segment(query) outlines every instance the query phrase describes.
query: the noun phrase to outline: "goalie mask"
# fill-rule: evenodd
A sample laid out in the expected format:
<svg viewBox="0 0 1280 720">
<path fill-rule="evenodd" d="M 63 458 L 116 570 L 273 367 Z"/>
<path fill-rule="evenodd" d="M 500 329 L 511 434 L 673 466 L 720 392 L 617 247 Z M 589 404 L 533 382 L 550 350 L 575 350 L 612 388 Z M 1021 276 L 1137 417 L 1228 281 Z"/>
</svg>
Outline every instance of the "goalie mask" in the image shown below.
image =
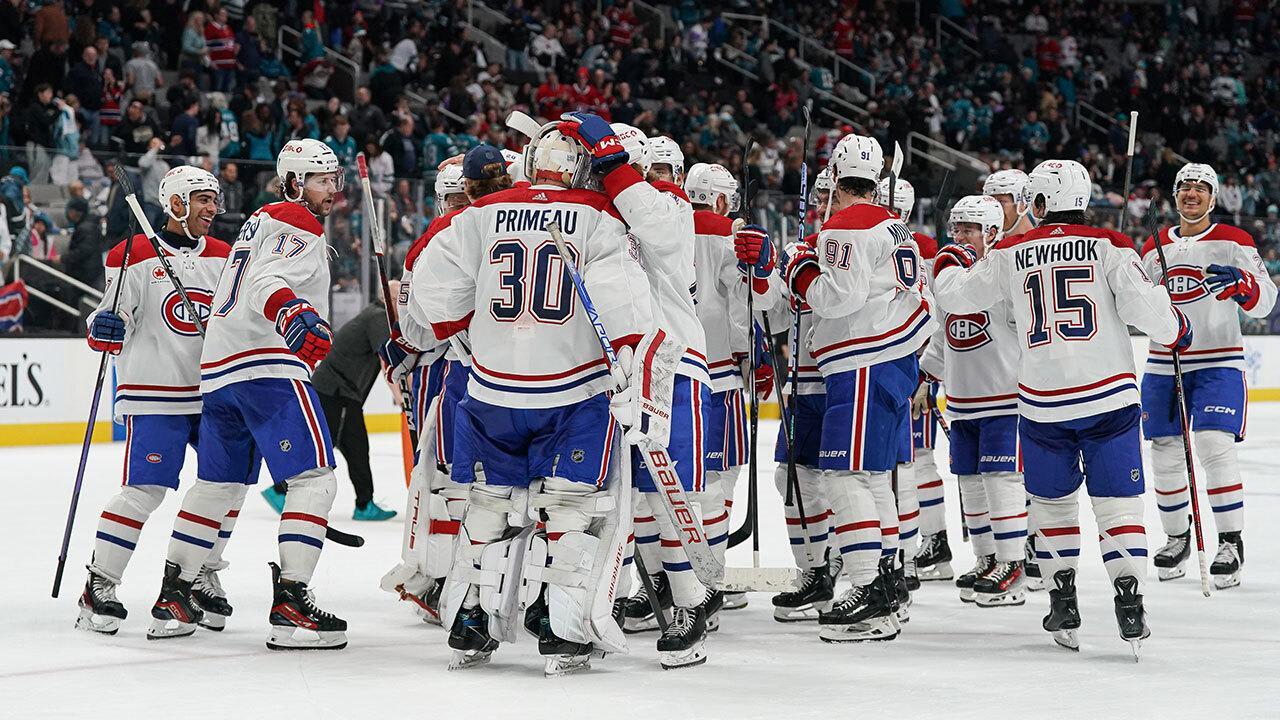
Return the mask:
<svg viewBox="0 0 1280 720">
<path fill-rule="evenodd" d="M 532 138 L 524 151 L 524 179 L 532 184 L 550 183 L 571 188 L 587 188 L 590 177 L 590 160 L 588 152 L 579 142 L 563 134 L 557 129 L 558 123 L 552 122 L 542 126 L 536 137 Z"/>
<path fill-rule="evenodd" d="M 216 215 L 225 212 L 224 196 L 217 178 L 207 171 L 193 166 L 178 166 L 168 171 L 158 185 L 158 200 L 168 216 L 179 222 L 185 235 L 192 240 L 197 240 L 188 229 L 191 207 L 190 198 L 195 192 L 209 191 L 216 194 Z M 179 197 L 183 210 L 182 215 L 174 214 L 170 200 L 174 196 Z"/>
</svg>

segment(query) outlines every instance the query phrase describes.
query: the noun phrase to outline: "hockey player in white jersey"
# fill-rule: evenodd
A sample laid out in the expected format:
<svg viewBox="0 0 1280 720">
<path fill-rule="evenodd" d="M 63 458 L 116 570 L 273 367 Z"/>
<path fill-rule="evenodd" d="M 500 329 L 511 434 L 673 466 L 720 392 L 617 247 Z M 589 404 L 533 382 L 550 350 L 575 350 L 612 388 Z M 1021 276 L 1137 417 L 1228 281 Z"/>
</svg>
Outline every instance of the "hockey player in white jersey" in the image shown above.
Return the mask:
<svg viewBox="0 0 1280 720">
<path fill-rule="evenodd" d="M 200 428 L 198 479 L 185 495 L 173 530 L 161 593 L 153 612 L 158 624 L 184 626 L 178 611 L 188 605 L 187 590 L 216 542 L 220 520 L 246 494 L 246 468 L 260 453 L 275 480 L 286 480 L 289 486 L 278 532 L 280 564 L 270 563 L 275 598 L 268 618 L 273 629 L 266 643 L 270 649 L 338 649 L 346 646 L 346 622 L 318 608 L 308 585 L 319 558 L 336 487 L 332 442 L 309 375 L 332 345 L 332 332 L 327 322 L 329 289 L 328 245 L 320 219 L 328 215 L 343 184 L 344 172 L 332 151 L 320 141 L 301 140 L 286 142 L 276 164 L 284 201 L 266 205 L 247 219 L 215 290 L 201 361 L 201 390 L 205 397 Z"/>
<path fill-rule="evenodd" d="M 665 182 L 683 186 L 685 181 L 685 159 L 682 151 L 678 143 L 669 137 L 659 135 L 648 139 L 646 148 L 648 168 L 645 178 L 651 182 Z"/>
<path fill-rule="evenodd" d="M 1048 160 L 1036 167 L 1027 183 L 1034 216 L 1042 223 L 1031 232 L 1003 239 L 978 262 L 972 249 L 952 244 L 938 253 L 934 291 L 938 301 L 952 313 L 977 313 L 1009 300 L 1022 344 L 1018 380 L 1019 427 L 1027 485 L 1038 535 L 1036 553 L 1046 577 L 1051 578 L 1050 611 L 1042 623 L 1061 645 L 1077 650 L 1080 620 L 1075 580 L 1081 537 L 1076 491 L 1084 484 L 1092 500 L 1105 565 L 1115 592 L 1114 604 L 1121 637 L 1136 647 L 1148 634 L 1142 596 L 1147 553 L 1141 496 L 1144 490 L 1139 423 L 1139 397 L 1128 330 L 1130 324 L 1165 347 L 1188 347 L 1192 328 L 1162 287 L 1153 284 L 1142 268 L 1128 236 L 1083 224 L 1092 186 L 1088 173 L 1077 161 Z"/>
<path fill-rule="evenodd" d="M 963 502 L 964 518 L 977 560 L 975 568 L 956 579 L 962 600 L 987 607 L 1025 603 L 1024 564 L 1027 514 L 1018 435 L 1017 374 L 1021 344 L 1008 299 L 979 312 L 953 313 L 940 297 L 937 302 L 943 326 L 942 337 L 929 345 L 920 363 L 925 374 L 943 380 L 947 399 L 946 412 L 950 425 L 950 471 L 956 476 Z M 973 195 L 958 200 L 950 212 L 949 233 L 956 244 L 972 247 L 980 259 L 1001 239 L 1004 216 L 1000 203 L 989 196 Z"/>
<path fill-rule="evenodd" d="M 788 247 L 784 276 L 793 293 L 813 308 L 813 325 L 806 338 L 826 385 L 828 401 L 823 420 L 818 467 L 827 472 L 829 498 L 835 513 L 836 535 L 853 587 L 820 616 L 821 637 L 828 642 L 894 639 L 897 635 L 898 575 L 896 570 L 898 513 L 890 478 L 904 437 L 909 434 L 909 401 L 918 381 L 917 351 L 937 327 L 925 299 L 920 257 L 909 230 L 891 212 L 875 204 L 876 187 L 884 166 L 880 144 L 871 137 L 848 135 L 836 146 L 831 163 L 837 185 L 832 196 L 832 215 L 817 237 L 817 248 L 793 241 Z"/>
<path fill-rule="evenodd" d="M 682 188 L 674 183 L 645 180 L 648 158 L 645 135 L 636 128 L 622 124 L 611 125 L 590 113 L 569 113 L 559 127 L 562 132 L 579 140 L 592 154 L 592 169 L 633 236 L 651 289 L 655 321 L 683 351 L 676 373 L 668 450 L 686 492 L 704 491 L 704 410 L 710 403 L 710 379 L 707 367 L 704 332 L 694 307 L 695 275 L 692 207 Z M 637 522 L 637 536 L 659 534 L 661 566 L 669 581 L 673 600 L 672 622 L 657 644 L 667 665 L 680 666 L 704 663 L 703 641 L 708 617 L 716 615 L 724 595 L 700 583 L 679 540 L 677 529 L 657 504 L 656 487 L 637 450 L 633 450 L 632 459 L 637 491 L 636 517 L 649 522 Z M 650 574 L 654 572 L 649 556 L 641 555 Z"/>
<path fill-rule="evenodd" d="M 1244 558 L 1243 531 L 1244 493 L 1235 445 L 1245 436 L 1247 402 L 1243 348 L 1238 312 L 1254 318 L 1267 318 L 1276 302 L 1277 291 L 1247 231 L 1211 220 L 1218 189 L 1218 176 L 1212 167 L 1192 162 L 1178 171 L 1173 190 L 1180 223 L 1157 233 L 1166 255 L 1173 301 L 1186 315 L 1196 336 L 1197 347 L 1181 356 L 1186 403 L 1197 456 L 1204 468 L 1207 494 L 1218 534 L 1218 550 L 1209 571 L 1218 589 L 1239 585 Z M 1162 581 L 1180 577 L 1191 550 L 1188 489 L 1179 409 L 1176 404 L 1171 352 L 1155 343 L 1151 345 L 1142 382 L 1143 427 L 1146 437 L 1152 441 L 1152 458 L 1160 519 L 1168 540 L 1152 560 Z M 1148 238 L 1142 250 L 1144 268 L 1154 277 L 1163 277 L 1154 238 Z"/>
<path fill-rule="evenodd" d="M 101 302 L 87 322 L 89 347 L 114 354 L 117 377 L 114 418 L 126 427 L 123 479 L 121 490 L 107 502 L 99 522 L 76 627 L 113 635 L 127 614 L 115 593 L 138 542 L 143 525 L 165 498 L 166 490 L 177 490 L 187 444 L 197 446 L 201 401 L 199 382 L 200 333 L 147 238 L 138 234 L 114 247 L 106 256 L 107 289 Z M 229 245 L 206 234 L 215 216 L 224 209 L 217 177 L 197 167 L 180 166 L 169 171 L 160 181 L 158 201 L 166 212 L 166 222 L 158 234 L 160 246 L 203 322 L 207 320 L 213 289 L 229 254 Z M 191 586 L 192 599 L 203 612 L 200 625 L 221 631 L 232 610 L 216 574 L 227 565 L 221 556 L 239 515 L 238 503 L 219 519 L 217 540 Z M 113 290 L 127 245 L 131 245 L 116 312 L 111 311 Z M 257 464 L 246 471 L 256 477 Z"/>
<path fill-rule="evenodd" d="M 671 371 L 680 353 L 653 325 L 648 284 L 617 212 L 604 194 L 584 189 L 590 173 L 588 152 L 548 123 L 526 150 L 526 174 L 532 185 L 493 193 L 458 213 L 428 245 L 415 269 L 414 285 L 432 289 L 409 297 L 441 341 L 467 330 L 473 365 L 466 396 L 457 406 L 452 480 L 472 484 L 461 528 L 456 559 L 446 584 L 443 615 L 454 654 L 451 669 L 486 663 L 500 642 L 514 641 L 521 607 L 526 629 L 537 636 L 548 676 L 586 669 L 592 652 L 625 652 L 627 643 L 611 613 L 630 527 L 626 463 L 608 393 L 620 383 L 636 387 L 648 401 L 664 382 L 654 369 Z M 556 221 L 580 268 L 604 324 L 620 349 L 619 364 L 610 369 L 546 226 Z M 648 415 L 645 423 L 623 428 L 629 433 L 659 432 L 662 418 Z M 656 355 L 667 364 L 645 362 Z"/>
</svg>

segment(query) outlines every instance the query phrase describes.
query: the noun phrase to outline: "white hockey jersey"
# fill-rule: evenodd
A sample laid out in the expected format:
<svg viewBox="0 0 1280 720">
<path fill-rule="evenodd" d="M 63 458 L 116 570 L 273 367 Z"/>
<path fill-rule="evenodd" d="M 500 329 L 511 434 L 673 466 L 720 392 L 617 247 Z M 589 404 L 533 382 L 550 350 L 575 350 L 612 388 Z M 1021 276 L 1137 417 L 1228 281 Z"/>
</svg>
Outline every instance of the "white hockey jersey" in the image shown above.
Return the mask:
<svg viewBox="0 0 1280 720">
<path fill-rule="evenodd" d="M 1050 224 L 1002 240 L 971 268 L 946 267 L 935 277 L 934 294 L 941 305 L 954 313 L 979 313 L 1007 299 L 1016 322 L 1021 354 L 1018 376 L 1019 414 L 1037 422 L 1057 422 L 1103 413 L 1139 403 L 1139 394 L 1127 324 L 1132 325 L 1159 343 L 1170 343 L 1177 337 L 1178 321 L 1167 293 L 1148 278 L 1128 237 L 1112 231 L 1082 225 Z"/>
<path fill-rule="evenodd" d="M 824 377 L 912 355 L 927 342 L 937 325 L 926 300 L 922 263 L 910 230 L 885 208 L 870 204 L 856 204 L 833 215 L 819 232 L 815 248 L 821 272 L 811 283 L 804 297 L 814 313 L 813 327 L 807 338 L 811 352 Z"/>
<path fill-rule="evenodd" d="M 793 332 L 794 315 L 791 306 L 791 293 L 779 271 L 770 276 L 770 290 L 760 302 L 768 312 L 773 331 L 780 334 L 785 329 L 788 335 L 800 340 L 791 344 L 791 352 L 798 355 L 799 361 L 796 374 L 798 395 L 825 395 L 824 380 L 810 349 L 809 343 L 805 341 L 812 329 L 813 319 L 812 309 L 806 304 L 801 307 L 798 332 Z M 785 397 L 790 394 L 791 366 L 790 362 L 783 368 L 787 376 L 778 380 L 781 385 L 780 396 Z M 804 239 L 812 247 L 818 236 L 815 232 Z"/>
<path fill-rule="evenodd" d="M 692 206 L 683 190 L 675 184 L 661 181 L 649 183 L 631 166 L 625 165 L 612 170 L 603 180 L 605 190 L 638 243 L 641 264 L 647 273 L 652 295 L 652 306 L 656 321 L 676 343 L 686 348 L 677 372 L 709 386 L 705 335 L 694 305 L 695 284 L 694 227 Z"/>
<path fill-rule="evenodd" d="M 276 329 L 276 319 L 283 304 L 294 297 L 308 301 L 323 319 L 329 315 L 330 274 L 327 243 L 321 223 L 303 204 L 280 201 L 262 207 L 247 220 L 231 250 L 230 257 L 217 284 L 201 360 L 201 390 L 206 393 L 229 384 L 264 377 L 291 378 L 309 382 L 312 368 L 292 353 Z"/>
<path fill-rule="evenodd" d="M 410 301 L 411 294 L 415 292 L 422 294 L 430 293 L 432 289 L 423 282 L 414 283 L 414 270 L 418 260 L 432 239 L 444 228 L 448 227 L 450 220 L 458 211 L 434 218 L 423 234 L 412 244 L 406 255 L 404 270 L 401 277 L 397 303 L 397 313 L 401 332 L 407 342 L 421 351 L 415 367 L 426 367 L 445 355 L 450 348 L 449 343 L 436 338 L 430 324 L 420 312 L 414 312 L 418 306 Z"/>
<path fill-rule="evenodd" d="M 1162 229 L 1159 235 L 1168 262 L 1172 300 L 1186 316 L 1192 327 L 1194 347 L 1181 353 L 1181 364 L 1184 371 L 1221 367 L 1245 370 L 1243 343 L 1238 313 L 1242 311 L 1250 317 L 1263 318 L 1268 316 L 1276 302 L 1277 292 L 1249 234 L 1237 227 L 1214 223 L 1197 236 L 1182 237 L 1176 228 Z M 1206 267 L 1212 264 L 1235 266 L 1255 276 L 1259 290 L 1257 302 L 1247 308 L 1230 299 L 1217 300 L 1204 281 Z M 1145 371 L 1165 375 L 1173 374 L 1172 352 L 1164 346 L 1151 343 Z M 1163 278 L 1154 239 L 1149 237 L 1142 251 L 1143 265 L 1152 278 Z"/>
<path fill-rule="evenodd" d="M 607 197 L 597 192 L 539 185 L 514 188 L 488 195 L 453 216 L 428 245 L 415 266 L 414 284 L 423 283 L 431 292 L 410 292 L 411 311 L 427 319 L 441 341 L 468 327 L 473 366 L 467 392 L 477 400 L 502 407 L 547 408 L 569 405 L 614 388 L 591 320 L 584 311 L 546 226 L 557 221 L 567 243 L 577 256 L 577 264 L 602 323 L 616 346 L 636 342 L 654 327 L 648 280 L 637 259 L 639 252 Z"/>
<path fill-rule="evenodd" d="M 199 414 L 202 409 L 199 366 L 203 339 L 150 243 L 144 235 L 137 234 L 130 241 L 128 264 L 122 283 L 117 313 L 125 321 L 126 333 L 121 352 L 115 358 L 117 381 L 113 416 L 118 423 L 127 415 L 176 415 Z M 225 242 L 204 236 L 191 248 L 179 247 L 177 243 L 190 241 L 161 230 L 159 239 L 166 256 L 202 321 L 207 323 L 213 291 L 231 249 Z M 108 253 L 106 260 L 106 285 L 103 298 L 88 323 L 99 313 L 110 308 L 126 244 L 122 241 Z"/>
<path fill-rule="evenodd" d="M 743 387 L 741 368 L 734 360 L 734 354 L 748 352 L 748 331 L 746 307 L 746 283 L 738 268 L 733 243 L 733 220 L 708 210 L 694 211 L 696 282 L 696 312 L 706 337 L 707 364 L 710 375 L 712 392 L 718 393 Z"/>
<path fill-rule="evenodd" d="M 972 313 L 948 313 L 943 303 L 939 302 L 942 326 L 927 347 L 921 359 L 921 369 L 929 376 L 942 380 L 946 394 L 946 415 L 949 420 L 970 420 L 1018 413 L 1018 370 L 1021 345 L 1010 303 L 1002 300 L 988 309 Z"/>
</svg>

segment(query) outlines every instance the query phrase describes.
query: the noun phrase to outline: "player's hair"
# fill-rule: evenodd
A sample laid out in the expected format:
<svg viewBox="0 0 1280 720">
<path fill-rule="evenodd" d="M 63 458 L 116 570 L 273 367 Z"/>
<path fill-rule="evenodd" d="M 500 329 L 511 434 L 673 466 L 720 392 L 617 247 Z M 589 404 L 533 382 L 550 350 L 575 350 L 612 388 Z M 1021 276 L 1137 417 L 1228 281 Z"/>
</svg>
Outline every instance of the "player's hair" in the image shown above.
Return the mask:
<svg viewBox="0 0 1280 720">
<path fill-rule="evenodd" d="M 714 209 L 711 205 L 704 203 L 691 203 L 693 211 L 713 211 Z"/>
<path fill-rule="evenodd" d="M 465 178 L 463 182 L 464 192 L 470 200 L 474 201 L 493 193 L 511 188 L 513 184 L 511 177 L 504 173 L 495 178 L 480 180 Z"/>
<path fill-rule="evenodd" d="M 849 177 L 843 177 L 838 182 L 838 188 L 842 191 L 857 197 L 872 197 L 876 192 L 878 185 L 877 181 L 865 178 Z"/>
<path fill-rule="evenodd" d="M 1064 211 L 1048 212 L 1042 220 L 1042 224 L 1072 224 L 1083 225 L 1088 224 L 1085 210 L 1072 210 Z"/>
</svg>

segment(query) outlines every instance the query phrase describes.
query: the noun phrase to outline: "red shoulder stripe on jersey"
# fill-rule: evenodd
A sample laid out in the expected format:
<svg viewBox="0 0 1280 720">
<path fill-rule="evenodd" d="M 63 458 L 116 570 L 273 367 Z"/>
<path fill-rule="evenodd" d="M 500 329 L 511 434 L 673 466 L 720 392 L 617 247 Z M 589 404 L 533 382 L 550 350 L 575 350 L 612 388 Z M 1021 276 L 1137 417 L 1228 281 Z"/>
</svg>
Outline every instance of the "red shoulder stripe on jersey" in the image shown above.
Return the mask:
<svg viewBox="0 0 1280 720">
<path fill-rule="evenodd" d="M 602 178 L 605 191 L 610 200 L 616 198 L 624 191 L 634 185 L 643 183 L 644 179 L 633 166 L 623 164 L 616 167 Z"/>
<path fill-rule="evenodd" d="M 733 222 L 731 218 L 720 215 L 710 210 L 697 210 L 693 212 L 694 224 L 694 233 L 700 235 L 706 235 L 731 236 Z"/>
<path fill-rule="evenodd" d="M 1119 249 L 1134 250 L 1133 241 L 1127 235 L 1111 230 L 1084 225 L 1064 224 L 1052 224 L 1035 228 L 1025 233 L 1004 238 L 996 245 L 994 249 L 1007 249 L 1022 244 L 1059 236 L 1093 238 L 1106 240 Z"/>
<path fill-rule="evenodd" d="M 127 242 L 131 244 L 129 251 L 129 261 L 131 265 L 156 257 L 155 251 L 144 234 L 136 234 L 130 240 L 121 242 L 111 249 L 107 256 L 106 267 L 111 268 L 119 268 L 123 262 L 123 258 Z"/>
<path fill-rule="evenodd" d="M 866 230 L 877 226 L 887 220 L 895 220 L 896 216 L 885 208 L 877 205 L 866 203 L 860 203 L 846 208 L 833 215 L 823 226 L 823 231 L 832 230 Z"/>
<path fill-rule="evenodd" d="M 525 184 L 490 194 L 475 201 L 462 211 L 472 208 L 481 208 L 500 203 L 540 203 L 563 202 L 585 205 L 601 212 L 606 212 L 616 218 L 620 218 L 610 199 L 602 193 L 590 190 L 544 186 L 535 187 Z"/>
<path fill-rule="evenodd" d="M 435 335 L 438 340 L 446 340 L 450 337 L 468 328 L 474 312 L 468 312 L 466 316 L 458 320 L 438 323 L 432 323 L 432 328 Z"/>
<path fill-rule="evenodd" d="M 659 180 L 649 182 L 657 190 L 675 195 L 686 202 L 691 204 L 690 200 L 682 188 L 676 184 L 666 181 Z"/>
<path fill-rule="evenodd" d="M 230 254 L 231 246 L 224 241 L 210 236 L 205 236 L 205 249 L 201 257 L 209 257 L 228 258 Z"/>
<path fill-rule="evenodd" d="M 454 216 L 465 207 L 433 219 L 426 230 L 411 246 L 406 256 L 404 266 L 406 270 L 412 271 L 420 254 L 424 251 L 432 238 L 449 226 Z"/>
<path fill-rule="evenodd" d="M 318 236 L 323 235 L 324 231 L 321 224 L 314 214 L 301 204 L 292 202 L 278 202 L 264 206 L 260 212 L 264 212 L 277 220 Z"/>
<path fill-rule="evenodd" d="M 811 247 L 816 247 L 817 237 L 818 239 L 818 233 L 815 232 L 809 235 L 804 238 L 804 242 Z"/>
</svg>

